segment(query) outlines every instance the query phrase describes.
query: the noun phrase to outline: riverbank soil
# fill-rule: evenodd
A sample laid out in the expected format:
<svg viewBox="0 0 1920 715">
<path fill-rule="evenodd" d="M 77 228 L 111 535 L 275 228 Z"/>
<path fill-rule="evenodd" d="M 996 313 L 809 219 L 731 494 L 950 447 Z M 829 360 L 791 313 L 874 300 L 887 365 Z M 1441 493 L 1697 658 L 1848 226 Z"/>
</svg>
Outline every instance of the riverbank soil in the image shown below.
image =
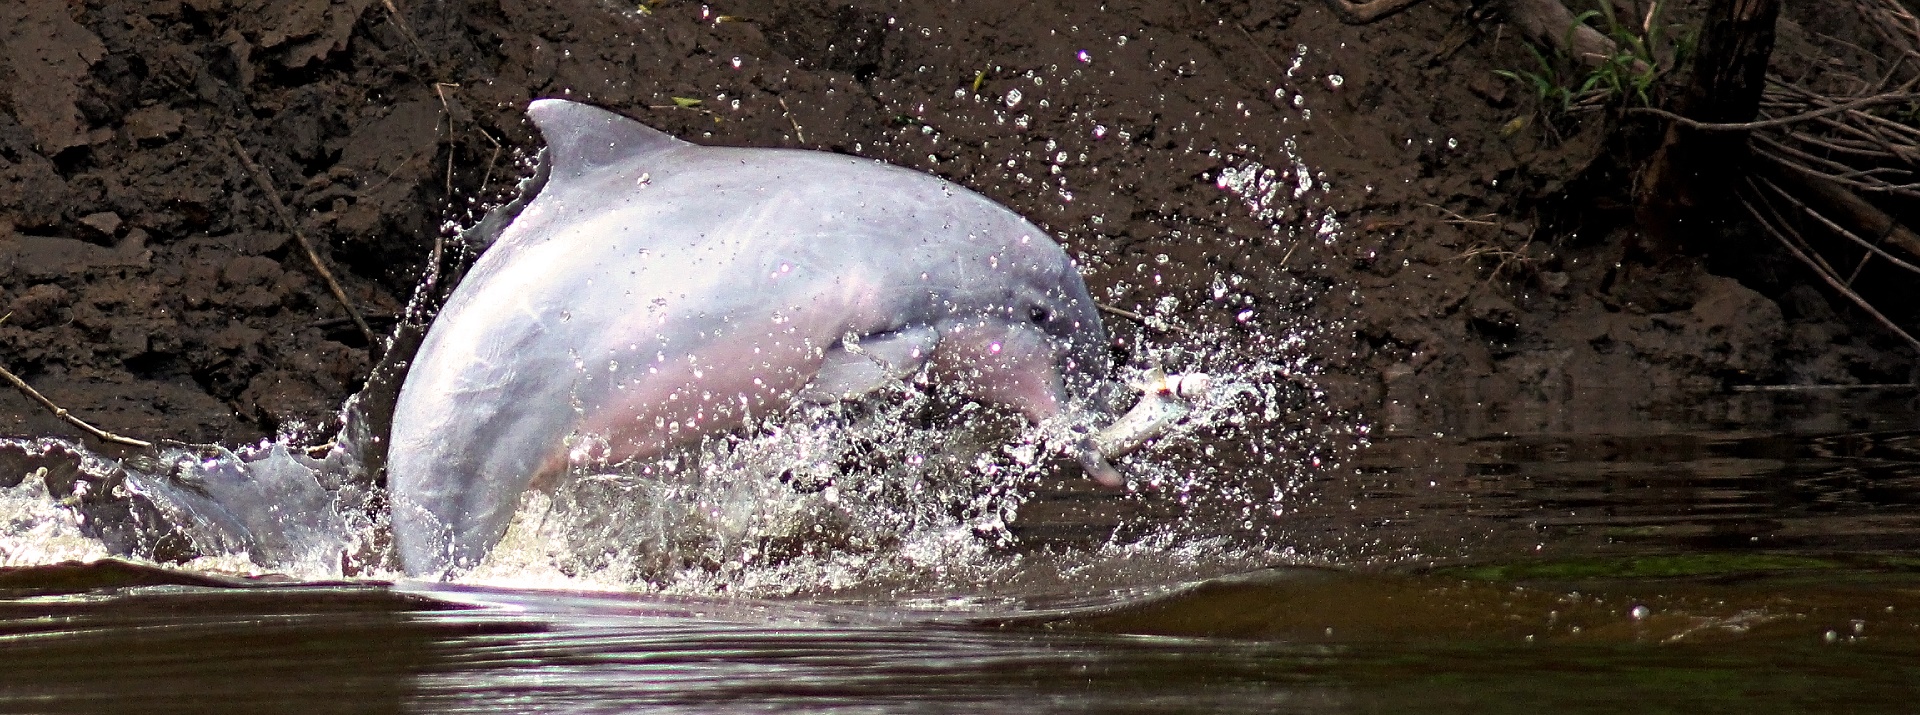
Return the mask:
<svg viewBox="0 0 1920 715">
<path fill-rule="evenodd" d="M 310 262 L 291 228 L 309 239 L 357 311 L 382 332 L 401 316 L 432 255 L 453 270 L 470 258 L 453 235 L 526 175 L 537 140 L 521 114 L 529 99 L 561 96 L 601 104 L 698 143 L 844 151 L 936 173 L 988 195 L 1052 230 L 1089 266 L 1093 292 L 1123 307 L 1270 336 L 1317 325 L 1307 350 L 1332 407 L 1392 431 L 1449 423 L 1484 429 L 1532 429 L 1680 404 L 1742 384 L 1910 382 L 1913 358 L 1753 232 L 1719 216 L 1698 216 L 1694 229 L 1752 242 L 1734 255 L 1647 255 L 1636 243 L 1631 214 L 1632 136 L 1605 114 L 1548 117 L 1533 89 L 1495 74 L 1537 62 L 1496 13 L 1462 0 L 1433 0 L 1371 25 L 1344 25 L 1318 0 L 960 2 L 475 0 L 28 0 L 0 6 L 0 304 L 0 361 L 62 405 L 102 427 L 140 437 L 235 443 L 289 430 L 322 441 L 379 357 Z M 1820 62 L 1827 32 L 1818 2 L 1793 2 L 1786 9 L 1776 64 Z M 0 433 L 79 435 L 13 391 L 0 389 Z M 266 178 L 298 226 L 285 226 L 259 179 Z"/>
</svg>

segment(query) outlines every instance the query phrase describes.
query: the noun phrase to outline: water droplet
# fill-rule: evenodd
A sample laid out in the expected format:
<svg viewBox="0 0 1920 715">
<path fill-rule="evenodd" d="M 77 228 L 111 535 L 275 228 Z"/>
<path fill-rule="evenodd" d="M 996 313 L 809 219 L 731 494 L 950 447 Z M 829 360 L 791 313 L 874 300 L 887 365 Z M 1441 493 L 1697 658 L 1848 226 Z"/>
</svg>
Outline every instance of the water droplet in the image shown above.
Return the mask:
<svg viewBox="0 0 1920 715">
<path fill-rule="evenodd" d="M 1092 133 L 1095 139 L 1103 138 L 1107 133 L 1107 128 L 1103 125 L 1096 125 L 1094 128 Z"/>
<path fill-rule="evenodd" d="M 993 354 L 997 354 L 1001 352 L 1003 348 L 1002 344 L 999 342 L 994 342 L 989 345 L 989 352 Z"/>
<path fill-rule="evenodd" d="M 1254 316 L 1254 311 L 1250 310 L 1244 310 L 1236 315 L 1236 321 L 1244 324 L 1250 322 Z"/>
<path fill-rule="evenodd" d="M 737 70 L 742 67 L 742 59 L 736 56 L 731 59 L 730 63 L 733 68 Z"/>
<path fill-rule="evenodd" d="M 1010 89 L 1005 96 L 1005 103 L 1010 108 L 1018 105 L 1022 98 L 1022 93 L 1017 89 Z"/>
<path fill-rule="evenodd" d="M 1089 51 L 1082 49 L 1077 52 L 1076 57 L 1082 63 L 1091 63 L 1091 55 Z"/>
<path fill-rule="evenodd" d="M 1635 605 L 1630 611 L 1630 617 L 1635 620 L 1642 620 L 1646 618 L 1650 615 L 1650 609 L 1643 605 Z"/>
<path fill-rule="evenodd" d="M 1332 88 L 1339 89 L 1344 83 L 1344 78 L 1338 74 L 1332 74 L 1327 77 L 1327 81 Z"/>
</svg>

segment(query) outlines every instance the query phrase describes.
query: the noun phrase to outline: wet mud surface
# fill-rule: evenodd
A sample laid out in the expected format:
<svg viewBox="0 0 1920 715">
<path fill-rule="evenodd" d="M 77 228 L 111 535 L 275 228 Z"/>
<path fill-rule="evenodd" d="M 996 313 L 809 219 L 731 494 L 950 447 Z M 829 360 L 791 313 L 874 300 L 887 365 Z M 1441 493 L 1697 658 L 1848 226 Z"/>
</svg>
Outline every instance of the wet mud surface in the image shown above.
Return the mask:
<svg viewBox="0 0 1920 715">
<path fill-rule="evenodd" d="M 1638 255 L 1599 124 L 1502 131 L 1533 112 L 1530 95 L 1492 73 L 1532 61 L 1496 16 L 1461 0 L 1437 0 L 1371 26 L 1343 26 L 1318 2 L 909 3 L 800 1 L 605 3 L 170 0 L 34 2 L 0 10 L 0 299 L 0 359 L 56 401 L 106 428 L 149 438 L 235 443 L 289 430 L 322 441 L 378 357 L 323 283 L 236 151 L 249 152 L 360 311 L 382 332 L 394 324 L 434 256 L 453 273 L 469 258 L 454 233 L 508 193 L 538 146 L 520 111 L 533 97 L 567 97 L 601 104 L 698 143 L 846 151 L 940 174 L 1007 204 L 1055 233 L 1090 266 L 1095 295 L 1149 313 L 1164 296 L 1180 299 L 1166 314 L 1189 324 L 1245 325 L 1251 333 L 1304 313 L 1324 328 L 1312 349 L 1328 400 L 1394 431 L 1455 422 L 1454 406 L 1471 405 L 1485 430 L 1546 428 L 1577 394 L 1584 414 L 1631 414 L 1745 384 L 1909 382 L 1910 357 L 1784 264 L 1761 256 L 1739 266 Z M 9 390 L 0 395 L 0 432 L 25 435 L 78 434 Z"/>
</svg>

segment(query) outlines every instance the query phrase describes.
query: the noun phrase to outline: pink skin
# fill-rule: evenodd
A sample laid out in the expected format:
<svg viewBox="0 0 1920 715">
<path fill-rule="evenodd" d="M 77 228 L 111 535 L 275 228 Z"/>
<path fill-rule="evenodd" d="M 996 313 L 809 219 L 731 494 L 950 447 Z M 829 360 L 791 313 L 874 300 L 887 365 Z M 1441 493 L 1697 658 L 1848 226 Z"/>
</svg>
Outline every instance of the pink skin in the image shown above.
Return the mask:
<svg viewBox="0 0 1920 715">
<path fill-rule="evenodd" d="M 1012 407 L 1037 425 L 1067 413 L 1069 404 L 1064 382 L 1057 366 L 1062 362 L 1056 345 L 1031 325 L 989 320 L 961 321 L 942 331 L 942 345 L 932 364 L 936 378 L 960 384 L 968 395 L 980 401 Z M 1125 477 L 1099 454 L 1089 437 L 1076 446 L 1076 456 L 1087 476 L 1108 489 L 1122 488 Z"/>
<path fill-rule="evenodd" d="M 414 357 L 394 411 L 387 482 L 393 496 L 395 544 L 407 573 L 441 577 L 475 565 L 502 535 L 522 492 L 568 468 L 569 444 L 585 434 L 607 439 L 607 453 L 585 455 L 585 462 L 615 462 L 654 455 L 787 407 L 821 370 L 827 352 L 845 337 L 895 336 L 909 347 L 928 340 L 933 373 L 976 399 L 1009 406 L 1038 423 L 1074 411 L 1071 395 L 1106 378 L 1105 334 L 1074 263 L 1042 230 L 982 196 L 931 176 L 852 157 L 814 152 L 694 146 L 611 113 L 571 102 L 542 99 L 528 113 L 549 143 L 543 184 L 517 216 L 489 217 L 499 235 L 450 297 Z M 1115 488 L 1121 476 L 1092 450 L 1090 439 L 1075 449 L 1090 478 Z"/>
</svg>

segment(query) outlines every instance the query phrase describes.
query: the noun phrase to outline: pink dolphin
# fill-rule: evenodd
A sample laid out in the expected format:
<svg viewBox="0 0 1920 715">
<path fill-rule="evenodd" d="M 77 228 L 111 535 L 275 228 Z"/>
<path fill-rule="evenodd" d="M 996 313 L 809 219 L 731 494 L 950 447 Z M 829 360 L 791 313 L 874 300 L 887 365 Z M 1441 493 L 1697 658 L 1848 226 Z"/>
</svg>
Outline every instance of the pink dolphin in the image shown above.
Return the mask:
<svg viewBox="0 0 1920 715">
<path fill-rule="evenodd" d="M 502 536 L 522 493 L 567 469 L 567 444 L 585 434 L 607 440 L 607 462 L 649 456 L 805 400 L 830 400 L 859 395 L 922 370 L 982 401 L 1009 406 L 1035 421 L 1091 407 L 1110 370 L 1106 333 L 1075 264 L 1044 231 L 987 198 L 936 177 L 866 159 L 821 152 L 696 146 L 595 107 L 551 98 L 533 102 L 527 112 L 547 141 L 539 185 L 436 316 L 403 384 L 394 415 L 389 467 L 393 531 L 403 567 L 412 576 L 444 577 L 475 565 Z M 1075 454 L 1091 477 L 1112 486 L 1121 480 L 1088 438 Z"/>
</svg>

